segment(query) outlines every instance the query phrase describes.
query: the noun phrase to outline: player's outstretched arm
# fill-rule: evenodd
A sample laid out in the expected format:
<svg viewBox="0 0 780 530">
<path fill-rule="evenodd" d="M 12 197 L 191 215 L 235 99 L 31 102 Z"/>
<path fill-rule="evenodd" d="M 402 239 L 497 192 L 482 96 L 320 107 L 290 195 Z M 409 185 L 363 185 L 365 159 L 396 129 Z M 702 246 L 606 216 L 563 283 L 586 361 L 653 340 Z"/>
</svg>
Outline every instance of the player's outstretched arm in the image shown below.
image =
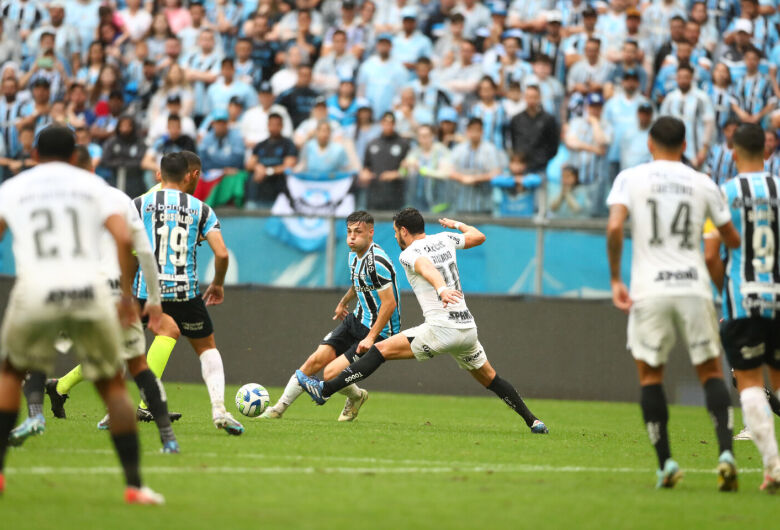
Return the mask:
<svg viewBox="0 0 780 530">
<path fill-rule="evenodd" d="M 741 244 L 741 240 L 739 232 L 736 229 L 733 224 L 734 223 L 730 221 L 725 224 L 718 227 L 718 231 L 723 242 L 728 248 L 738 248 Z"/>
<path fill-rule="evenodd" d="M 356 297 L 356 294 L 353 285 L 348 290 L 343 296 L 340 300 L 335 309 L 334 312 L 333 320 L 344 320 L 349 313 L 348 307 L 350 302 Z"/>
<path fill-rule="evenodd" d="M 462 293 L 454 289 L 448 287 L 441 274 L 427 257 L 421 256 L 415 261 L 414 268 L 415 272 L 422 276 L 433 286 L 445 307 L 449 304 L 454 304 L 460 301 L 463 297 Z"/>
<path fill-rule="evenodd" d="M 220 230 L 210 230 L 206 236 L 206 239 L 214 254 L 215 258 L 215 273 L 211 284 L 203 295 L 206 305 L 217 305 L 222 303 L 224 299 L 224 283 L 229 261 L 229 255 L 222 236 Z"/>
<path fill-rule="evenodd" d="M 115 241 L 121 274 L 120 279 L 120 287 L 122 295 L 118 308 L 120 322 L 124 328 L 129 327 L 138 317 L 138 311 L 136 303 L 131 294 L 132 288 L 132 281 L 135 271 L 135 262 L 132 253 L 132 243 L 127 224 L 120 214 L 112 214 L 105 221 L 105 226 Z"/>
<path fill-rule="evenodd" d="M 467 249 L 480 245 L 485 242 L 486 236 L 475 227 L 465 224 L 461 222 L 445 218 L 439 219 L 440 224 L 444 227 L 458 230 L 464 234 L 465 238 L 465 243 L 464 248 Z"/>
<path fill-rule="evenodd" d="M 375 342 L 384 328 L 387 324 L 396 308 L 397 304 L 393 293 L 392 284 L 388 284 L 385 288 L 377 291 L 380 299 L 380 306 L 376 321 L 365 338 L 358 344 L 357 353 L 360 354 L 367 352 Z"/>
<path fill-rule="evenodd" d="M 610 213 L 607 225 L 607 249 L 610 272 L 610 280 L 612 289 L 613 303 L 617 308 L 627 313 L 632 305 L 627 286 L 623 283 L 621 276 L 621 265 L 624 236 L 624 225 L 628 215 L 628 209 L 623 204 L 615 204 L 610 207 Z"/>
</svg>

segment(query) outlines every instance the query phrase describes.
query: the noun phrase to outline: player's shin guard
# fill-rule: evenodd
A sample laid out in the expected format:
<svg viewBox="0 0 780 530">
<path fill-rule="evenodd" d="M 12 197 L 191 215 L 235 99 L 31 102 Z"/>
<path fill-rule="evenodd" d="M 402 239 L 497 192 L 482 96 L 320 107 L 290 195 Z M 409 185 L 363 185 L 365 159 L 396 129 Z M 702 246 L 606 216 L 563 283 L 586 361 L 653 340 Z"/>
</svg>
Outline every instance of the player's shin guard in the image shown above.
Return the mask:
<svg viewBox="0 0 780 530">
<path fill-rule="evenodd" d="M 6 452 L 7 451 L 9 435 L 11 431 L 16 423 L 18 415 L 18 411 L 0 411 L 0 473 L 3 471 Z"/>
<path fill-rule="evenodd" d="M 77 365 L 76 367 L 58 380 L 56 389 L 58 394 L 65 395 L 69 393 L 72 388 L 84 380 L 83 378 L 81 365 Z"/>
<path fill-rule="evenodd" d="M 727 388 L 723 379 L 717 377 L 713 377 L 704 383 L 704 388 L 706 401 L 706 405 L 713 421 L 719 445 L 719 455 L 727 450 L 733 452 L 733 409 L 731 405 L 731 399 Z"/>
<path fill-rule="evenodd" d="M 126 485 L 141 488 L 141 481 L 139 467 L 139 446 L 138 437 L 136 432 L 131 432 L 116 435 L 112 434 L 112 439 L 125 474 Z"/>
<path fill-rule="evenodd" d="M 278 409 L 282 409 L 280 412 L 285 410 L 304 392 L 300 385 L 295 374 L 293 374 L 287 384 L 281 396 L 275 406 Z"/>
<path fill-rule="evenodd" d="M 224 393 L 225 381 L 223 364 L 220 353 L 217 349 L 210 349 L 205 351 L 200 355 L 200 359 L 202 371 L 202 376 L 208 390 L 212 406 L 213 412 L 225 413 L 224 398 Z"/>
<path fill-rule="evenodd" d="M 152 414 L 159 431 L 163 443 L 176 439 L 172 428 L 167 405 L 167 398 L 161 382 L 153 373 L 149 368 L 136 375 L 134 379 L 143 399 L 148 405 L 149 410 Z"/>
<path fill-rule="evenodd" d="M 671 456 L 667 430 L 668 418 L 668 411 L 666 398 L 664 393 L 663 386 L 659 384 L 641 386 L 641 398 L 640 402 L 647 431 L 651 443 L 654 447 L 659 461 L 659 469 L 663 469 L 665 463 Z"/>
<path fill-rule="evenodd" d="M 493 392 L 511 408 L 521 416 L 529 428 L 538 419 L 528 408 L 514 387 L 507 381 L 496 375 L 493 380 L 486 388 Z"/>
<path fill-rule="evenodd" d="M 334 378 L 324 382 L 322 396 L 329 397 L 335 393 L 353 383 L 356 383 L 370 376 L 385 360 L 381 353 L 376 346 L 372 346 L 365 354 Z"/>
<path fill-rule="evenodd" d="M 177 341 L 170 337 L 159 335 L 154 338 L 147 353 L 147 364 L 153 373 L 157 378 L 161 379 L 165 368 Z M 143 408 L 147 408 L 143 400 L 140 405 Z"/>
<path fill-rule="evenodd" d="M 774 421 L 764 389 L 757 387 L 750 387 L 745 389 L 740 393 L 740 397 L 745 421 L 751 433 L 753 440 L 762 456 L 765 468 L 778 456 L 778 447 L 775 435 Z"/>
<path fill-rule="evenodd" d="M 44 372 L 34 371 L 29 373 L 23 387 L 23 391 L 27 402 L 28 412 L 28 417 L 33 417 L 39 414 L 42 414 L 43 408 L 46 377 Z"/>
</svg>

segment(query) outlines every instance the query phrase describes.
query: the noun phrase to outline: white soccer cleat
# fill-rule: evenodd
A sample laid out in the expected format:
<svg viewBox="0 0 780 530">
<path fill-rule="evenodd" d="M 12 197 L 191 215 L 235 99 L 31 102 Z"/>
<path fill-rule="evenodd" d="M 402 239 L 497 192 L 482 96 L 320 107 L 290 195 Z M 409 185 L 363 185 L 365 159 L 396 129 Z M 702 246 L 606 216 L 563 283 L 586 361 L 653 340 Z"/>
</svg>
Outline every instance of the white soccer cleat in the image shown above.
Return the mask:
<svg viewBox="0 0 780 530">
<path fill-rule="evenodd" d="M 263 419 L 281 419 L 283 415 L 283 411 L 278 410 L 275 406 L 269 406 L 259 417 Z"/>
<path fill-rule="evenodd" d="M 243 434 L 244 430 L 243 425 L 239 422 L 228 412 L 224 412 L 213 417 L 214 426 L 218 429 L 222 429 L 229 434 L 237 436 Z"/>
<path fill-rule="evenodd" d="M 343 409 L 338 419 L 339 422 L 352 422 L 358 415 L 359 411 L 362 406 L 368 399 L 368 392 L 364 389 L 360 389 L 361 395 L 357 401 L 353 401 L 351 398 L 347 398 Z"/>
<path fill-rule="evenodd" d="M 153 505 L 161 505 L 165 503 L 163 495 L 155 492 L 148 487 L 136 488 L 137 487 L 128 486 L 125 490 L 125 502 L 128 504 Z"/>
<path fill-rule="evenodd" d="M 770 494 L 774 494 L 780 490 L 780 458 L 775 457 L 774 461 L 770 465 L 765 468 L 764 477 L 764 481 L 760 487 L 760 490 L 765 491 Z"/>
<path fill-rule="evenodd" d="M 752 440 L 752 436 L 751 433 L 747 427 L 744 427 L 739 433 L 735 435 L 733 439 L 736 440 L 744 441 L 748 441 Z"/>
</svg>

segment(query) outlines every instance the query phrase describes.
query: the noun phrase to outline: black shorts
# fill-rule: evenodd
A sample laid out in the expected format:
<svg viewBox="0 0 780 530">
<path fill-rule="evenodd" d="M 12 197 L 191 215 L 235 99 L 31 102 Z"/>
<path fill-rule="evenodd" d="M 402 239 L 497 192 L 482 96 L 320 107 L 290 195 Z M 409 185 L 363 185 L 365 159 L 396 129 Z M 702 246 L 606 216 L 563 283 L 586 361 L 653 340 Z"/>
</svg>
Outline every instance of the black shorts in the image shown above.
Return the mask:
<svg viewBox="0 0 780 530">
<path fill-rule="evenodd" d="M 354 362 L 359 356 L 356 351 L 358 345 L 368 334 L 370 329 L 358 321 L 353 313 L 349 313 L 339 326 L 327 335 L 320 344 L 330 346 L 334 348 L 337 356 L 342 354 L 348 359 L 350 363 Z M 380 335 L 375 342 L 379 342 L 386 338 Z"/>
<path fill-rule="evenodd" d="M 765 364 L 776 369 L 780 369 L 780 320 L 754 317 L 725 321 L 721 324 L 720 335 L 728 361 L 734 370 L 748 370 L 757 368 Z"/>
<path fill-rule="evenodd" d="M 214 333 L 213 325 L 203 300 L 200 296 L 192 299 L 184 301 L 163 301 L 162 306 L 163 312 L 172 317 L 178 326 L 181 333 L 186 337 L 196 339 L 207 337 Z M 139 300 L 142 307 L 146 304 L 146 300 Z"/>
</svg>

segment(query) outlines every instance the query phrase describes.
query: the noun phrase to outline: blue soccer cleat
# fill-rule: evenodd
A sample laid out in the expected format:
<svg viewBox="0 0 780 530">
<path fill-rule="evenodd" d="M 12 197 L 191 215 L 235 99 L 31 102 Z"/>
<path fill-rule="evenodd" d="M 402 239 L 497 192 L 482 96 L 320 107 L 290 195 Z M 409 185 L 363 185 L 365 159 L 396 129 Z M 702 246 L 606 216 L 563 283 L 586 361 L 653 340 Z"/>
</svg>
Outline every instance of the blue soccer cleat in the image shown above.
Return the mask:
<svg viewBox="0 0 780 530">
<path fill-rule="evenodd" d="M 322 406 L 326 402 L 328 398 L 322 395 L 323 389 L 323 381 L 321 381 L 315 377 L 308 376 L 300 370 L 296 370 L 295 374 L 298 381 L 303 390 L 308 393 L 315 403 Z"/>
<path fill-rule="evenodd" d="M 531 432 L 535 434 L 549 434 L 549 430 L 544 423 L 539 420 L 535 420 L 531 427 Z"/>
<path fill-rule="evenodd" d="M 24 422 L 12 430 L 9 435 L 8 443 L 12 446 L 21 446 L 26 439 L 31 436 L 43 434 L 45 430 L 45 419 L 42 413 L 24 420 Z"/>
<path fill-rule="evenodd" d="M 180 453 L 179 443 L 175 440 L 170 440 L 166 442 L 162 446 L 161 452 L 167 454 L 176 454 Z"/>
<path fill-rule="evenodd" d="M 665 461 L 663 470 L 657 470 L 657 482 L 656 487 L 657 489 L 664 488 L 672 488 L 682 479 L 683 475 L 682 471 L 679 469 L 679 465 L 673 460 L 670 458 Z"/>
<path fill-rule="evenodd" d="M 213 421 L 216 428 L 224 430 L 228 435 L 239 436 L 244 433 L 244 426 L 238 421 L 228 412 L 224 412 L 218 414 L 213 417 Z"/>
<path fill-rule="evenodd" d="M 728 449 L 720 455 L 717 468 L 718 476 L 718 487 L 719 491 L 730 492 L 736 492 L 738 489 L 738 483 L 736 462 L 732 453 Z"/>
</svg>

